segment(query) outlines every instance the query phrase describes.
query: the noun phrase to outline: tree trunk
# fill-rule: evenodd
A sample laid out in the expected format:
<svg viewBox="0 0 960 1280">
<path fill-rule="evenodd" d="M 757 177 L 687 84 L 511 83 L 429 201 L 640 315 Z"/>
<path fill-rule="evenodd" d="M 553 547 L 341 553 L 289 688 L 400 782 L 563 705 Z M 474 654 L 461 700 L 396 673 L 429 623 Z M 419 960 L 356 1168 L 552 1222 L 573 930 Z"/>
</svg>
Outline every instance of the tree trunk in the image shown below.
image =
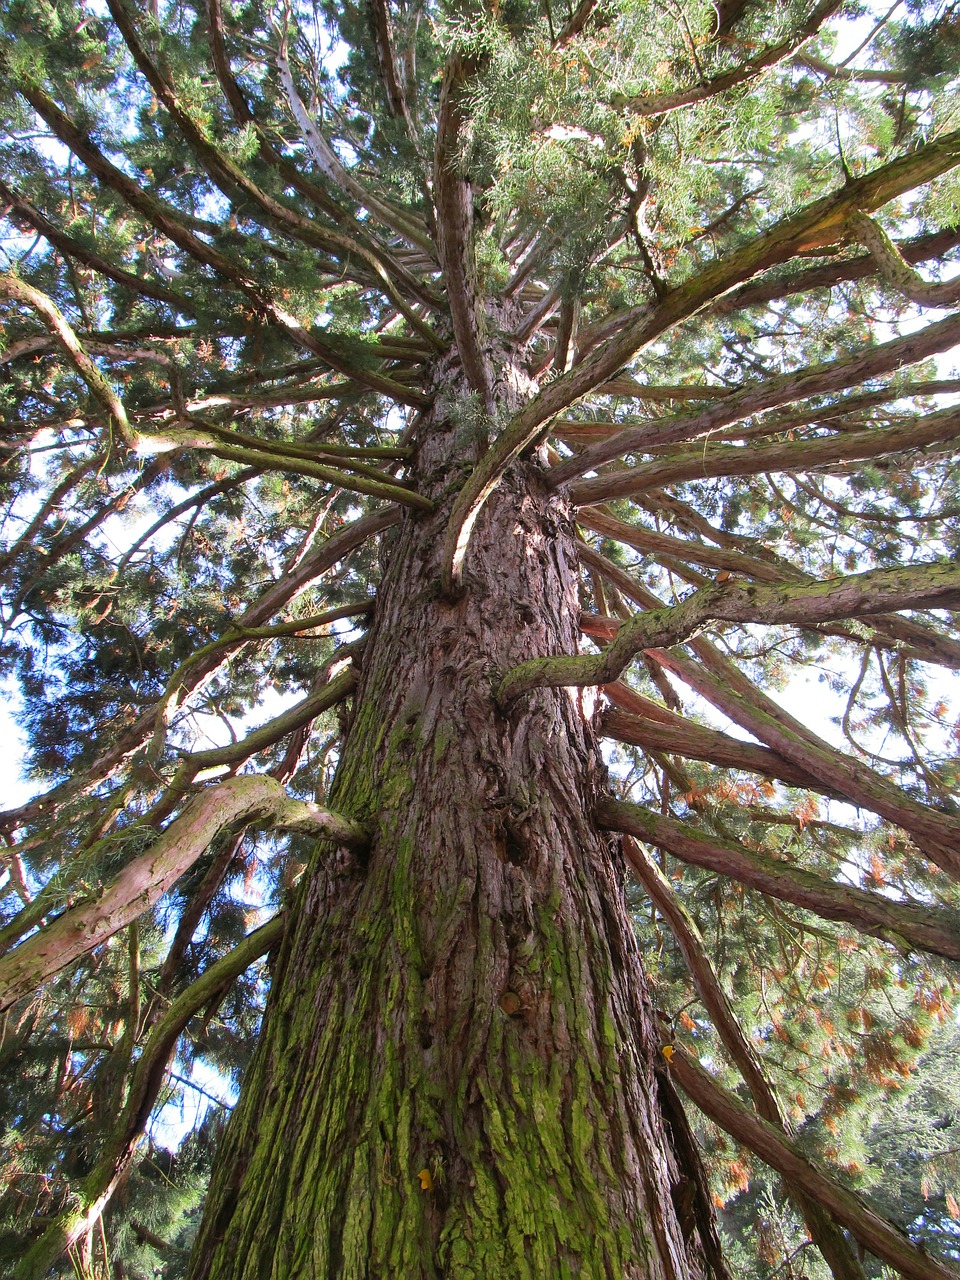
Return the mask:
<svg viewBox="0 0 960 1280">
<path fill-rule="evenodd" d="M 502 713 L 493 696 L 503 673 L 524 659 L 577 650 L 579 609 L 573 527 L 562 496 L 546 493 L 536 459 L 515 464 L 482 511 L 470 543 L 464 592 L 454 603 L 441 595 L 439 546 L 460 478 L 457 462 L 480 447 L 469 405 L 447 393 L 429 431 L 418 431 L 417 487 L 439 503 L 433 515 L 405 511 L 380 590 L 350 727 L 330 805 L 374 830 L 372 845 L 362 857 L 323 845 L 305 874 L 276 970 L 264 1031 L 221 1150 L 193 1263 L 192 1280 L 419 1278 L 608 1277 L 612 1280 L 712 1280 L 723 1273 L 699 1163 L 664 1065 L 635 938 L 625 906 L 619 846 L 595 830 L 590 811 L 604 780 L 589 700 L 578 690 L 539 690 Z"/>
</svg>

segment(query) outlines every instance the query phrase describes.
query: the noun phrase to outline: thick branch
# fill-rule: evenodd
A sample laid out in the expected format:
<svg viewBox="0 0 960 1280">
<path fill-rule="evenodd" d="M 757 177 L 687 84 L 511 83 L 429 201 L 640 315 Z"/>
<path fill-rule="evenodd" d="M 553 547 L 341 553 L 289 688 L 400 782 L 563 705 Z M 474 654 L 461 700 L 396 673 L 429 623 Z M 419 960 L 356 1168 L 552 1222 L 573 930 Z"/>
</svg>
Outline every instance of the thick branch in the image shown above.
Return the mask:
<svg viewBox="0 0 960 1280">
<path fill-rule="evenodd" d="M 50 244 L 66 257 L 71 258 L 138 294 L 170 305 L 180 311 L 192 312 L 193 302 L 183 294 L 120 268 L 60 230 L 25 197 L 8 186 L 0 178 L 0 196 L 24 221 L 48 240 Z"/>
<path fill-rule="evenodd" d="M 122 1114 L 105 1142 L 104 1150 L 78 1192 L 79 1205 L 74 1204 L 55 1219 L 19 1263 L 13 1280 L 45 1280 L 58 1260 L 92 1227 L 104 1210 L 126 1170 L 158 1096 L 177 1040 L 193 1016 L 202 1009 L 215 1010 L 237 977 L 281 940 L 285 921 L 278 915 L 250 934 L 230 952 L 218 960 L 174 1000 L 153 1029 L 137 1062 Z"/>
<path fill-rule="evenodd" d="M 807 624 L 834 619 L 860 617 L 900 608 L 960 608 L 960 566 L 945 561 L 901 568 L 877 570 L 822 582 L 782 585 L 724 583 L 700 589 L 675 605 L 647 610 L 622 624 L 616 637 L 600 655 L 560 656 L 529 660 L 506 674 L 496 695 L 504 705 L 532 688 L 605 684 L 617 678 L 635 655 L 645 649 L 671 646 L 697 634 L 709 621 Z"/>
<path fill-rule="evenodd" d="M 548 384 L 510 422 L 468 478 L 453 507 L 444 543 L 442 577 L 447 594 L 454 595 L 459 589 L 467 546 L 479 511 L 511 462 L 536 441 L 544 423 L 617 373 L 634 356 L 665 332 L 760 271 L 788 260 L 797 252 L 830 244 L 840 233 L 852 209 L 872 209 L 960 164 L 960 134 L 960 129 L 849 184 L 841 190 L 814 202 L 725 257 L 701 268 L 681 285 L 665 294 L 656 305 L 642 310 L 637 319 L 567 372 Z"/>
<path fill-rule="evenodd" d="M 87 900 L 76 904 L 0 959 L 0 1011 L 34 991 L 65 966 L 100 945 L 155 904 L 206 849 L 219 831 L 240 820 L 266 819 L 275 827 L 309 830 L 323 838 L 356 846 L 365 842 L 366 832 L 351 820 L 303 802 L 292 800 L 273 778 L 247 775 L 230 779 L 200 794 L 179 818 L 172 822 L 152 845 Z"/>
<path fill-rule="evenodd" d="M 728 544 L 742 543 L 763 554 L 764 558 L 739 551 L 713 550 L 698 542 L 680 541 L 680 547 L 693 549 L 686 552 L 672 546 L 674 540 L 662 535 L 619 521 L 599 508 L 582 508 L 577 520 L 589 528 L 642 550 L 654 550 L 662 556 L 671 556 L 673 564 L 694 561 L 769 582 L 810 582 L 814 579 L 758 544 L 715 530 L 682 503 L 661 494 L 654 507 L 667 507 L 675 518 L 692 525 L 701 535 L 725 539 Z M 913 620 L 897 614 L 879 614 L 872 616 L 868 636 L 860 623 L 847 627 L 840 623 L 822 625 L 823 632 L 897 651 L 910 658 L 960 671 L 960 642 Z M 661 601 L 651 593 L 644 593 L 637 582 L 583 543 L 580 551 L 584 560 L 612 580 L 619 589 L 626 587 L 628 596 L 645 607 L 659 607 Z M 611 639 L 611 633 L 605 632 L 602 638 Z M 738 567 L 735 556 L 743 556 Z"/>
<path fill-rule="evenodd" d="M 806 576 L 797 571 L 791 573 L 788 565 L 773 563 L 742 552 L 709 546 L 702 542 L 684 539 L 633 525 L 609 515 L 607 511 L 595 507 L 583 506 L 577 511 L 577 523 L 605 537 L 609 537 L 643 552 L 670 556 L 714 569 L 751 577 L 765 582 L 781 582 L 787 579 L 801 580 Z"/>
<path fill-rule="evenodd" d="M 202 450 L 227 460 L 255 466 L 259 469 L 280 471 L 306 475 L 343 489 L 385 499 L 428 512 L 433 509 L 433 503 L 427 498 L 394 482 L 393 477 L 361 464 L 354 465 L 354 475 L 312 460 L 306 449 L 274 447 L 273 442 L 258 442 L 256 447 L 228 444 L 229 433 L 206 427 L 192 428 L 170 427 L 163 432 L 139 433 L 136 437 L 136 451 L 143 455 L 183 450 Z"/>
<path fill-rule="evenodd" d="M 866 1248 L 909 1280 L 957 1280 L 957 1272 L 931 1257 L 922 1246 L 914 1245 L 904 1233 L 881 1218 L 857 1195 L 829 1177 L 800 1152 L 796 1145 L 765 1120 L 752 1114 L 739 1100 L 725 1090 L 696 1062 L 677 1045 L 674 1052 L 670 1074 L 700 1110 L 784 1177 L 791 1185 L 800 1189 L 819 1203 Z"/>
<path fill-rule="evenodd" d="M 664 295 L 655 306 L 643 309 L 635 319 L 566 374 L 550 383 L 518 413 L 508 431 L 519 439 L 518 452 L 533 440 L 542 424 L 618 372 L 635 355 L 672 326 L 688 318 L 760 272 L 790 260 L 796 253 L 829 245 L 842 236 L 848 214 L 854 209 L 873 210 L 902 194 L 960 164 L 960 129 L 849 183 L 841 189 L 814 202 L 796 214 L 786 218 L 735 251 L 698 269 L 689 279 Z"/>
<path fill-rule="evenodd" d="M 184 764 L 193 775 L 209 768 L 225 766 L 235 767 L 257 754 L 268 749 L 287 735 L 306 725 L 347 697 L 356 686 L 356 675 L 350 667 L 324 685 L 318 690 L 237 741 L 223 747 L 217 747 L 197 752 L 184 753 Z M 275 629 L 265 627 L 264 632 L 269 633 Z"/>
<path fill-rule="evenodd" d="M 875 263 L 871 255 L 866 255 L 808 268 L 787 276 L 774 277 L 746 285 L 725 296 L 714 310 L 721 315 L 797 294 L 807 294 L 847 281 L 855 281 L 872 275 L 875 270 Z M 960 243 L 960 229 L 951 227 L 929 232 L 900 242 L 897 247 L 904 260 L 912 264 L 933 260 L 939 261 Z"/>
<path fill-rule="evenodd" d="M 810 731 L 749 681 L 735 665 L 725 658 L 703 636 L 690 642 L 699 662 L 693 662 L 676 652 L 659 650 L 651 655 L 657 663 L 676 674 L 732 720 L 769 747 L 820 779 L 821 783 L 841 791 L 847 802 L 870 810 L 909 833 L 919 850 L 955 880 L 960 880 L 960 820 L 952 814 L 923 805 L 859 761 L 834 748 Z"/>
<path fill-rule="evenodd" d="M 74 331 L 55 303 L 46 295 L 12 274 L 0 274 L 0 296 L 23 303 L 36 312 L 56 339 L 97 400 L 102 404 L 124 444 L 135 450 L 139 436 L 130 425 L 125 408 L 113 389 L 83 349 Z"/>
<path fill-rule="evenodd" d="M 952 406 L 936 412 L 916 417 L 892 427 L 855 432 L 842 432 L 800 440 L 787 440 L 743 448 L 736 445 L 712 444 L 698 451 L 691 451 L 577 482 L 570 491 L 576 504 L 602 502 L 692 480 L 787 471 L 797 472 L 823 470 L 897 453 L 949 444 L 960 435 L 960 409 Z"/>
<path fill-rule="evenodd" d="M 617 741 L 652 751 L 666 752 L 708 762 L 720 767 L 745 771 L 780 780 L 792 786 L 808 788 L 840 798 L 840 792 L 826 788 L 823 782 L 770 749 L 737 739 L 720 731 L 700 726 L 659 706 L 656 720 L 620 710 L 609 710 L 603 714 L 600 733 Z M 616 685 L 604 685 L 604 690 L 611 699 L 617 698 Z"/>
<path fill-rule="evenodd" d="M 954 315 L 914 332 L 864 349 L 850 356 L 812 366 L 724 394 L 721 401 L 700 411 L 628 427 L 550 469 L 549 482 L 555 486 L 593 469 L 618 456 L 691 440 L 764 411 L 810 397 L 836 393 L 949 350 L 960 341 L 960 315 Z M 891 387 L 890 398 L 895 398 L 902 393 Z M 646 390 L 638 388 L 641 397 Z"/>
<path fill-rule="evenodd" d="M 456 54 L 446 68 L 440 93 L 434 162 L 434 201 L 436 210 L 437 244 L 458 352 L 469 383 L 480 396 L 485 411 L 490 412 L 492 407 L 490 380 L 480 342 L 475 291 L 475 265 L 473 259 L 472 196 L 469 182 L 457 172 L 461 131 L 464 123 L 461 99 L 465 82 L 476 69 L 473 64 Z"/>
<path fill-rule="evenodd" d="M 742 843 L 703 835 L 697 828 L 647 809 L 606 797 L 598 802 L 595 818 L 603 827 L 624 832 L 665 850 L 682 861 L 728 876 L 761 892 L 803 908 L 826 919 L 852 924 L 864 933 L 874 936 L 903 949 L 907 947 L 956 960 L 960 959 L 960 929 L 954 912 L 902 902 L 851 885 L 835 883 L 797 865 L 756 852 Z"/>
</svg>

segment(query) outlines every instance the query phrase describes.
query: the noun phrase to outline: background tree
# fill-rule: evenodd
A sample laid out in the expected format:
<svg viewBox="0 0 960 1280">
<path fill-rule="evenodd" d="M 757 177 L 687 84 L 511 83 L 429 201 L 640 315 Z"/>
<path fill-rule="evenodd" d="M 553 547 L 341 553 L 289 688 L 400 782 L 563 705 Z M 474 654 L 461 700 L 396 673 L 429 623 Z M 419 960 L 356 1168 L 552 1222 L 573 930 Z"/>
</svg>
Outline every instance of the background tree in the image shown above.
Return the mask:
<svg viewBox="0 0 960 1280">
<path fill-rule="evenodd" d="M 946 1074 L 960 954 L 956 726 L 950 673 L 960 667 L 956 392 L 960 145 L 956 7 L 611 3 L 192 5 L 15 0 L 3 6 L 4 402 L 3 654 L 20 687 L 37 797 L 3 814 L 3 1249 L 21 1276 L 605 1276 L 687 1280 L 728 1275 L 713 1214 L 720 1209 L 735 1272 L 795 1277 L 956 1274 L 955 1091 Z M 243 1085 L 228 1130 L 214 1111 L 170 1155 L 149 1117 L 197 1088 L 197 1061 Z M 810 714 L 789 715 L 782 700 L 807 672 Z"/>
</svg>

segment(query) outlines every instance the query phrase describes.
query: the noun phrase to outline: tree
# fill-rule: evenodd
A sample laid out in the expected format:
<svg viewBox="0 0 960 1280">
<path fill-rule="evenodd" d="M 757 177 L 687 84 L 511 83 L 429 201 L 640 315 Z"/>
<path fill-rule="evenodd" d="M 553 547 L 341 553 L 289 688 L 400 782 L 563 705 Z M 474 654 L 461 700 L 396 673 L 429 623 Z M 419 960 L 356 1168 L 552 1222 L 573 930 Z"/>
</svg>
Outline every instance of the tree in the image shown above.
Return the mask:
<svg viewBox="0 0 960 1280">
<path fill-rule="evenodd" d="M 152 1109 L 181 1090 L 192 1057 L 242 1078 L 239 1102 L 220 1142 L 189 1276 L 564 1276 L 708 1280 L 728 1276 L 714 1214 L 766 1162 L 824 1263 L 760 1233 L 757 1266 L 862 1278 L 866 1253 L 915 1280 L 951 1276 L 952 1233 L 923 1224 L 929 1253 L 860 1196 L 856 1138 L 877 1099 L 901 1083 L 953 1006 L 959 954 L 955 718 L 945 674 L 960 668 L 956 395 L 957 285 L 948 267 L 959 240 L 956 6 L 862 11 L 853 44 L 838 4 L 489 4 L 246 5 L 15 0 L 4 8 L 4 336 L 5 656 L 20 680 L 38 797 L 2 815 L 7 880 L 0 969 L 5 1061 L 25 1064 L 26 1089 L 5 1096 L 5 1240 L 22 1276 L 148 1274 L 150 1255 L 180 1275 L 212 1133 L 201 1132 L 171 1161 L 143 1139 Z M 787 713 L 776 689 L 819 667 L 841 736 Z"/>
</svg>

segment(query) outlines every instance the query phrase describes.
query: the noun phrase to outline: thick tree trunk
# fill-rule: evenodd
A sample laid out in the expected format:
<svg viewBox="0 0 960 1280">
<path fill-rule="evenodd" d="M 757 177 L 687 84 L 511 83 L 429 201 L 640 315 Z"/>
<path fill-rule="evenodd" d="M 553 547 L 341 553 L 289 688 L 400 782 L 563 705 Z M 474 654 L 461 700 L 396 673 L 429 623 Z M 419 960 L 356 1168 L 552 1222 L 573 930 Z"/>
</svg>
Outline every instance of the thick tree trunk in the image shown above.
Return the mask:
<svg viewBox="0 0 960 1280">
<path fill-rule="evenodd" d="M 546 492 L 537 462 L 517 463 L 483 510 L 471 541 L 464 592 L 453 604 L 440 594 L 439 546 L 459 477 L 453 460 L 471 450 L 469 424 L 436 421 L 419 452 L 418 488 L 439 500 L 436 514 L 405 513 L 378 598 L 351 726 L 330 804 L 376 833 L 364 858 L 323 846 L 305 875 L 276 971 L 263 1037 L 224 1141 L 193 1263 L 193 1280 L 420 1278 L 608 1277 L 612 1280 L 706 1280 L 722 1274 L 700 1168 L 672 1088 L 659 1072 L 660 1047 L 623 893 L 620 849 L 595 830 L 590 812 L 604 775 L 586 701 L 579 690 L 539 690 L 502 713 L 493 697 L 502 673 L 525 659 L 578 648 L 574 534 L 562 497 Z"/>
</svg>

